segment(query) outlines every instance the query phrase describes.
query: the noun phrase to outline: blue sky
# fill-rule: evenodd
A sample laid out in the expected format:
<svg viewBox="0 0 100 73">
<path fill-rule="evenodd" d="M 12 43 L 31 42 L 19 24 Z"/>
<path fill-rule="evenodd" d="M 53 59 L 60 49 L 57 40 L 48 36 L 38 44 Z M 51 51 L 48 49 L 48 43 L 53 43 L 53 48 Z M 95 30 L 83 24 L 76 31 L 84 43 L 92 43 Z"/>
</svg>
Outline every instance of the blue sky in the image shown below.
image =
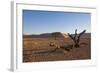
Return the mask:
<svg viewBox="0 0 100 73">
<path fill-rule="evenodd" d="M 26 33 L 29 34 L 39 34 L 44 33 L 59 32 L 70 33 L 74 33 L 75 29 L 79 30 L 77 31 L 79 32 L 83 31 L 85 28 L 87 31 L 88 32 L 92 31 L 90 30 L 91 28 L 90 29 L 91 21 L 91 15 L 90 13 L 86 13 L 72 12 L 64 12 L 48 11 L 44 11 L 28 10 L 23 10 L 23 31 L 26 35 Z"/>
</svg>

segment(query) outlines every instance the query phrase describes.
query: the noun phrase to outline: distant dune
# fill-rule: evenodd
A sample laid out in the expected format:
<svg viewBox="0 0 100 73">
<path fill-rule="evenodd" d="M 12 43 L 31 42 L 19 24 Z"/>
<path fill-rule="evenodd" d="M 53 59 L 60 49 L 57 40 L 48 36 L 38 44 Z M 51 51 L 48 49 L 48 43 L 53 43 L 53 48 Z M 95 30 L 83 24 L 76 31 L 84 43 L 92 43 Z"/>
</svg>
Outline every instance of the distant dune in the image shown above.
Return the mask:
<svg viewBox="0 0 100 73">
<path fill-rule="evenodd" d="M 52 38 L 52 36 L 53 38 L 52 33 L 42 33 L 44 34 L 34 35 L 36 34 L 28 35 L 24 34 L 24 36 L 22 37 L 27 38 Z M 69 36 L 68 37 L 67 33 L 56 32 L 58 33 L 57 36 L 57 37 L 62 38 L 68 38 Z M 55 33 L 54 31 L 53 33 Z"/>
<path fill-rule="evenodd" d="M 91 33 L 86 33 L 82 35 L 81 38 L 91 38 Z"/>
<path fill-rule="evenodd" d="M 52 33 L 45 33 L 37 35 L 34 34 L 30 35 L 24 34 L 24 36 L 22 37 L 27 38 L 52 38 L 52 36 L 53 38 Z M 56 32 L 58 33 L 57 36 L 57 37 L 62 38 L 69 38 L 68 34 L 66 33 Z M 91 33 L 86 33 L 82 35 L 81 38 L 90 38 L 91 37 Z M 55 33 L 54 31 L 53 33 Z M 73 33 L 72 35 L 74 35 Z"/>
</svg>

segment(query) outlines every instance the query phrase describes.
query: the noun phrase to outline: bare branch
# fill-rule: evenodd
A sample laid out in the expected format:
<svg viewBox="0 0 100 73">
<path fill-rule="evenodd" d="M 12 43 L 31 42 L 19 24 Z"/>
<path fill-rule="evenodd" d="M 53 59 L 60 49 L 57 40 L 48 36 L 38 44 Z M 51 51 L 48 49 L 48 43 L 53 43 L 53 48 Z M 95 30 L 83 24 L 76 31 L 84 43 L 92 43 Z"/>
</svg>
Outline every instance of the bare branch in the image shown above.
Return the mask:
<svg viewBox="0 0 100 73">
<path fill-rule="evenodd" d="M 82 31 L 79 35 L 78 38 L 81 38 L 79 37 L 87 31 L 86 30 Z"/>
<path fill-rule="evenodd" d="M 77 28 L 75 31 L 74 39 L 76 39 L 77 33 Z"/>
<path fill-rule="evenodd" d="M 74 39 L 72 35 L 68 33 L 68 35 L 73 41 Z"/>
</svg>

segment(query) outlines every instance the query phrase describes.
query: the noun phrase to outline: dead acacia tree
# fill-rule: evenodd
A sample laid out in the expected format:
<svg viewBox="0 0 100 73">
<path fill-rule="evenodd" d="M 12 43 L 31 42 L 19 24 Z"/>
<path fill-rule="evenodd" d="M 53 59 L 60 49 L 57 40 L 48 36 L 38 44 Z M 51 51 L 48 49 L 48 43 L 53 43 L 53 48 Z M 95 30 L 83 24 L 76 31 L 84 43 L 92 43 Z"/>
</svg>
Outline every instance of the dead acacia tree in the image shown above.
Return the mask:
<svg viewBox="0 0 100 73">
<path fill-rule="evenodd" d="M 68 33 L 69 37 L 73 40 L 74 44 L 74 47 L 77 47 L 75 48 L 80 47 L 79 42 L 80 42 L 80 38 L 82 35 L 83 34 L 87 31 L 85 30 L 84 29 L 81 33 L 77 34 L 77 28 L 75 31 L 75 35 L 72 35 Z"/>
</svg>

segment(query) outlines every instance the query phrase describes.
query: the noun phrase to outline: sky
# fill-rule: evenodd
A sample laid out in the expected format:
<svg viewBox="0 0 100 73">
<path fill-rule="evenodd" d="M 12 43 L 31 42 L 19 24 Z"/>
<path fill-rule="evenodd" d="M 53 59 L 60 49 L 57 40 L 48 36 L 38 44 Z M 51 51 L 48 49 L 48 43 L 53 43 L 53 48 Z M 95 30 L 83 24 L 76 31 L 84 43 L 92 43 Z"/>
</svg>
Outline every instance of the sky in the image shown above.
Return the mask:
<svg viewBox="0 0 100 73">
<path fill-rule="evenodd" d="M 78 31 L 79 32 L 84 31 L 82 30 L 86 29 L 86 32 L 89 33 L 91 32 L 91 27 L 90 29 L 91 25 L 91 15 L 90 13 L 86 13 L 72 12 L 63 12 L 49 11 L 45 11 L 29 10 L 23 10 L 23 33 L 26 34 L 37 34 L 46 33 L 57 32 L 70 33 L 74 33 L 76 28 Z"/>
</svg>

